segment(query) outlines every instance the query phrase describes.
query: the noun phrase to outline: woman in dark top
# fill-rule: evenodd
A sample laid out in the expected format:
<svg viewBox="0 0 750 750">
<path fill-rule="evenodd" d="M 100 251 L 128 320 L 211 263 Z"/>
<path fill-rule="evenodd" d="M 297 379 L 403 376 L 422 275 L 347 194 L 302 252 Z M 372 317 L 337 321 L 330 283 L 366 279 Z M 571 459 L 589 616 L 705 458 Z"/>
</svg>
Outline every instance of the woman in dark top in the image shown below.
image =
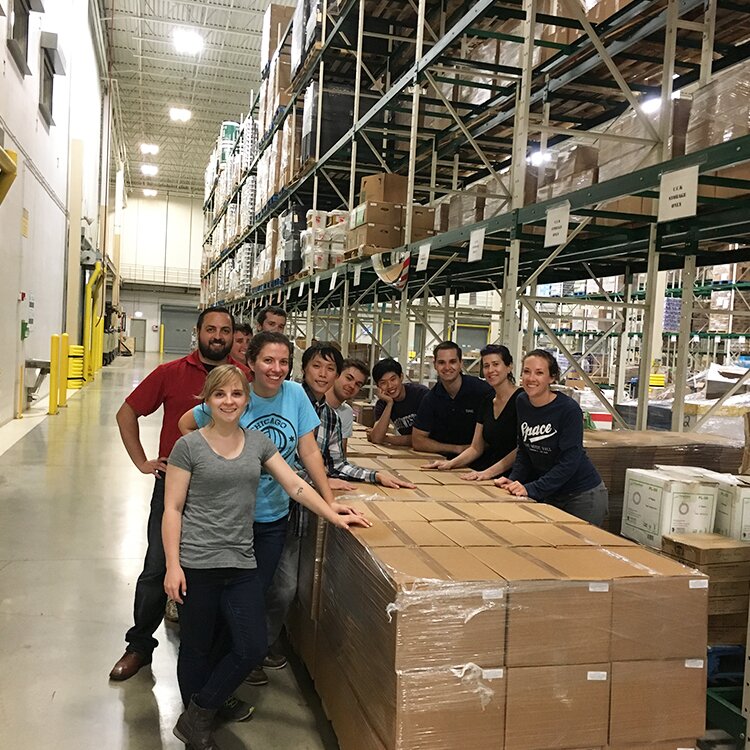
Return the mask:
<svg viewBox="0 0 750 750">
<path fill-rule="evenodd" d="M 472 466 L 475 470 L 461 476 L 466 480 L 488 480 L 509 472 L 515 459 L 517 422 L 516 411 L 516 399 L 521 390 L 515 386 L 512 371 L 512 357 L 507 347 L 500 345 L 489 345 L 480 351 L 484 378 L 496 391 L 480 404 L 477 413 L 477 423 L 471 445 L 452 460 L 440 460 L 428 464 L 425 468 L 443 470 Z"/>
<path fill-rule="evenodd" d="M 510 476 L 496 480 L 495 484 L 506 489 L 516 496 L 525 496 L 552 504 L 571 514 L 596 525 L 602 525 L 608 506 L 608 491 L 596 469 L 583 449 L 583 416 L 579 405 L 565 394 L 553 391 L 550 386 L 559 378 L 559 367 L 554 357 L 544 350 L 533 350 L 524 357 L 522 373 L 523 394 L 517 398 L 518 432 L 518 450 Z"/>
</svg>

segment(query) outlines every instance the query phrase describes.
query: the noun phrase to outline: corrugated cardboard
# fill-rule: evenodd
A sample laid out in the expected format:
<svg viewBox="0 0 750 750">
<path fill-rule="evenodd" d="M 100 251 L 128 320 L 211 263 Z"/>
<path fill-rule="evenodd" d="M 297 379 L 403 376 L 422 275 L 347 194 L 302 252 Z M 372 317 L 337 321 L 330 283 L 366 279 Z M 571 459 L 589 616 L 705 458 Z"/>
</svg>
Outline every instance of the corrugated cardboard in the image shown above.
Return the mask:
<svg viewBox="0 0 750 750">
<path fill-rule="evenodd" d="M 380 173 L 361 178 L 361 200 L 404 204 L 407 198 L 408 180 L 406 176 L 393 173 Z"/>
<path fill-rule="evenodd" d="M 626 477 L 621 534 L 647 546 L 661 549 L 661 535 L 675 533 L 707 533 L 713 531 L 718 494 L 718 482 L 700 478 L 691 481 L 685 476 L 680 477 L 662 470 L 627 469 Z"/>
<path fill-rule="evenodd" d="M 356 228 L 363 224 L 369 223 L 393 226 L 401 226 L 403 217 L 404 206 L 402 204 L 381 202 L 377 201 L 366 201 L 353 209 L 350 214 L 349 229 L 351 230 Z"/>
<path fill-rule="evenodd" d="M 553 748 L 568 748 L 602 746 L 607 742 L 607 722 L 609 710 L 609 663 L 588 663 L 574 666 L 510 667 L 507 671 L 507 705 L 505 747 L 514 750 L 549 750 Z"/>
<path fill-rule="evenodd" d="M 450 723 L 472 747 L 491 747 L 501 730 L 504 711 L 503 683 L 486 694 L 486 682 L 499 680 L 496 670 L 504 664 L 505 617 L 505 580 L 460 547 L 365 546 L 365 535 L 329 528 L 325 548 L 319 625 L 335 648 L 333 652 L 370 724 L 388 748 L 451 748 L 456 736 L 448 731 Z M 476 664 L 480 672 L 462 677 L 451 670 L 458 665 Z M 438 699 L 442 694 L 455 703 L 449 708 Z M 367 536 L 368 542 L 382 540 L 384 535 Z M 445 712 L 453 717 L 446 725 Z M 425 700 L 414 702 L 420 694 Z M 399 538 L 391 529 L 390 537 Z"/>
<path fill-rule="evenodd" d="M 648 743 L 686 736 L 701 736 L 705 729 L 705 696 L 706 674 L 704 659 L 631 662 L 614 662 L 611 666 L 610 741 L 614 744 Z"/>
<path fill-rule="evenodd" d="M 351 230 L 347 234 L 347 248 L 350 250 L 356 249 L 362 246 L 372 246 L 387 249 L 391 249 L 399 247 L 403 244 L 403 231 L 401 227 L 396 225 L 385 225 L 370 223 L 365 223 Z"/>
<path fill-rule="evenodd" d="M 320 584 L 324 540 L 328 524 L 321 517 L 311 515 L 308 525 L 307 534 L 301 539 L 297 595 L 304 612 L 311 620 L 316 620 L 318 615 Z"/>
<path fill-rule="evenodd" d="M 716 563 L 750 562 L 750 544 L 741 542 L 716 533 L 706 533 L 702 534 L 673 534 L 665 535 L 662 539 L 662 550 L 670 555 L 695 564 L 702 565 Z"/>
</svg>

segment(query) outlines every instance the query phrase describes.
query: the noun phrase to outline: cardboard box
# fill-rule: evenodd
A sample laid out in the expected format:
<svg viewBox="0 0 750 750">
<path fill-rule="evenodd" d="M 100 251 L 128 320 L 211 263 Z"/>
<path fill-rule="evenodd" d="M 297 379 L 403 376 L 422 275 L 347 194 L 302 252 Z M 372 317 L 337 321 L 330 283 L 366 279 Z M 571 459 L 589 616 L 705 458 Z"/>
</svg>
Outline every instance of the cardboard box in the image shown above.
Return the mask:
<svg viewBox="0 0 750 750">
<path fill-rule="evenodd" d="M 364 401 L 355 400 L 350 403 L 353 409 L 356 422 L 366 427 L 371 427 L 375 424 L 374 415 L 374 405 Z"/>
<path fill-rule="evenodd" d="M 614 744 L 648 743 L 687 736 L 700 737 L 705 730 L 705 697 L 706 671 L 704 658 L 638 662 L 614 662 L 611 667 L 610 742 Z"/>
<path fill-rule="evenodd" d="M 353 209 L 350 214 L 349 229 L 352 230 L 364 224 L 370 223 L 389 226 L 402 226 L 403 214 L 404 206 L 400 204 L 372 201 L 366 201 Z"/>
<path fill-rule="evenodd" d="M 324 553 L 319 626 L 334 647 L 333 652 L 351 687 L 351 695 L 359 701 L 366 718 L 387 748 L 455 748 L 458 732 L 468 746 L 482 748 L 496 747 L 503 728 L 504 702 L 505 581 L 465 550 L 455 546 L 415 547 L 385 541 L 388 532 L 393 537 L 419 535 L 413 526 L 403 529 L 390 522 L 377 524 L 370 529 L 350 532 L 328 529 Z M 386 526 L 387 534 L 376 529 Z"/>
<path fill-rule="evenodd" d="M 267 65 L 278 46 L 279 37 L 284 33 L 292 18 L 294 11 L 294 6 L 289 6 L 272 3 L 267 8 L 263 17 L 261 32 L 260 65 L 261 70 Z"/>
<path fill-rule="evenodd" d="M 347 233 L 347 250 L 354 250 L 363 246 L 369 246 L 386 249 L 393 249 L 399 247 L 403 244 L 403 231 L 401 227 L 396 225 L 391 226 L 387 226 L 379 224 L 368 223 L 363 224 Z"/>
<path fill-rule="evenodd" d="M 295 599 L 289 609 L 285 622 L 286 631 L 292 646 L 305 665 L 311 677 L 315 679 L 316 662 L 317 623 L 309 617 L 299 599 Z"/>
<path fill-rule="evenodd" d="M 719 534 L 746 542 L 750 541 L 750 477 L 736 476 L 722 482 L 719 486 L 714 531 Z"/>
<path fill-rule="evenodd" d="M 647 546 L 661 549 L 661 535 L 675 533 L 706 533 L 713 530 L 718 494 L 718 482 L 705 479 L 682 477 L 660 470 L 628 469 L 626 475 L 621 533 L 625 536 Z"/>
<path fill-rule="evenodd" d="M 407 199 L 408 177 L 393 173 L 380 173 L 361 178 L 361 201 L 372 201 L 405 204 Z"/>
<path fill-rule="evenodd" d="M 750 563 L 750 544 L 740 542 L 716 533 L 707 533 L 703 534 L 673 534 L 665 535 L 662 539 L 662 549 L 666 554 L 692 564 L 703 566 L 708 564 L 737 563 Z"/>
<path fill-rule="evenodd" d="M 435 230 L 435 218 L 436 212 L 435 208 L 415 204 L 411 206 L 412 224 L 412 230 L 418 229 L 431 230 Z M 402 207 L 402 212 L 401 223 L 405 228 L 406 224 L 408 211 L 407 207 Z"/>
<path fill-rule="evenodd" d="M 549 750 L 553 748 L 579 748 L 601 746 L 607 743 L 607 727 L 610 688 L 609 663 L 589 663 L 574 666 L 510 667 L 507 671 L 507 708 L 505 734 L 505 747 L 514 750 Z M 466 742 L 465 747 L 472 747 Z"/>
<path fill-rule="evenodd" d="M 323 546 L 328 525 L 323 519 L 310 513 L 308 522 L 307 533 L 300 541 L 300 555 L 298 573 L 297 597 L 305 615 L 314 621 L 318 618 L 319 601 L 322 570 Z"/>
</svg>

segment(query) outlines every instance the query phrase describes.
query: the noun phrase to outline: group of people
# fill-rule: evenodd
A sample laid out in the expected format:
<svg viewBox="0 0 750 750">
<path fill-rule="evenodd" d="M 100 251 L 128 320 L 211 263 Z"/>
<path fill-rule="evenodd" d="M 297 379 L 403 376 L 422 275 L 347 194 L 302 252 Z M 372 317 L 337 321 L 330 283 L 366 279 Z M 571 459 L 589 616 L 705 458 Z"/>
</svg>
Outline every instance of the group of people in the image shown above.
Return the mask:
<svg viewBox="0 0 750 750">
<path fill-rule="evenodd" d="M 462 477 L 466 481 L 494 479 L 496 485 L 515 495 L 551 503 L 595 525 L 602 525 L 608 506 L 608 491 L 583 448 L 583 419 L 580 407 L 574 400 L 552 387 L 560 377 L 559 365 L 553 355 L 541 349 L 531 351 L 523 358 L 520 387 L 515 383 L 512 355 L 506 346 L 488 345 L 480 351 L 483 379 L 464 373 L 462 366 L 462 350 L 455 342 L 447 341 L 437 345 L 433 352 L 437 383 L 431 390 L 420 384 L 404 382 L 403 367 L 393 359 L 380 360 L 371 372 L 379 398 L 375 407 L 375 423 L 367 436 L 373 443 L 410 446 L 416 450 L 441 454 L 446 458 L 426 464 L 424 468 L 440 470 L 469 469 Z"/>
<path fill-rule="evenodd" d="M 353 410 L 346 401 L 356 396 L 371 376 L 366 362 L 345 358 L 333 342 L 316 342 L 301 353 L 301 384 L 290 379 L 295 348 L 283 332 L 287 316 L 282 307 L 268 307 L 259 313 L 257 331 L 236 324 L 227 308 L 204 309 L 197 320 L 198 348 L 188 356 L 159 366 L 129 395 L 116 416 L 126 450 L 139 471 L 155 476 L 148 525 L 148 548 L 135 593 L 134 624 L 126 634 L 127 649 L 110 672 L 110 680 L 126 680 L 150 663 L 168 595 L 177 603 L 181 636 L 177 673 L 184 709 L 173 732 L 191 748 L 211 749 L 214 719 L 243 720 L 251 715 L 252 707 L 233 696 L 244 680 L 255 686 L 269 682 L 263 668 L 282 668 L 287 661 L 275 645 L 296 592 L 300 545 L 312 512 L 341 528 L 371 525 L 367 518 L 334 498 L 334 490 L 352 490 L 359 481 L 394 487 L 414 487 L 389 472 L 366 469 L 347 460 L 346 447 L 353 430 Z M 438 470 L 466 467 L 465 480 L 493 480 L 514 494 L 551 502 L 591 522 L 601 524 L 606 513 L 607 491 L 583 449 L 581 409 L 567 396 L 550 388 L 560 374 L 554 357 L 539 349 L 525 355 L 522 370 L 522 389 L 514 385 L 512 356 L 505 346 L 488 346 L 480 352 L 484 380 L 463 373 L 461 347 L 447 340 L 434 349 L 437 383 L 432 389 L 405 381 L 402 366 L 392 358 L 378 362 L 371 372 L 378 396 L 375 425 L 367 432 L 373 444 L 410 445 L 416 450 L 441 454 L 445 458 L 425 465 Z M 158 457 L 149 460 L 140 440 L 138 420 L 161 407 L 163 415 Z"/>
</svg>

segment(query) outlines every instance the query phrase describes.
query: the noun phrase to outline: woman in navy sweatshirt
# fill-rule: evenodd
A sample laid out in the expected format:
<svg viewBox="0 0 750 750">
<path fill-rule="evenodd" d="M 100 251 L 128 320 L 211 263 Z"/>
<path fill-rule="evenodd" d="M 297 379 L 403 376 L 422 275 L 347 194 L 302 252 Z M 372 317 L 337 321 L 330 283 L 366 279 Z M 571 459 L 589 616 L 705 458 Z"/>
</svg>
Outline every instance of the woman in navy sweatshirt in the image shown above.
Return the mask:
<svg viewBox="0 0 750 750">
<path fill-rule="evenodd" d="M 549 352 L 538 349 L 528 353 L 523 360 L 522 381 L 524 392 L 517 397 L 518 451 L 510 476 L 495 480 L 495 484 L 518 496 L 525 496 L 554 505 L 571 514 L 598 526 L 602 524 L 608 508 L 608 491 L 596 469 L 583 449 L 583 416 L 579 405 L 564 393 L 553 391 L 550 387 L 560 376 L 558 363 Z"/>
</svg>

